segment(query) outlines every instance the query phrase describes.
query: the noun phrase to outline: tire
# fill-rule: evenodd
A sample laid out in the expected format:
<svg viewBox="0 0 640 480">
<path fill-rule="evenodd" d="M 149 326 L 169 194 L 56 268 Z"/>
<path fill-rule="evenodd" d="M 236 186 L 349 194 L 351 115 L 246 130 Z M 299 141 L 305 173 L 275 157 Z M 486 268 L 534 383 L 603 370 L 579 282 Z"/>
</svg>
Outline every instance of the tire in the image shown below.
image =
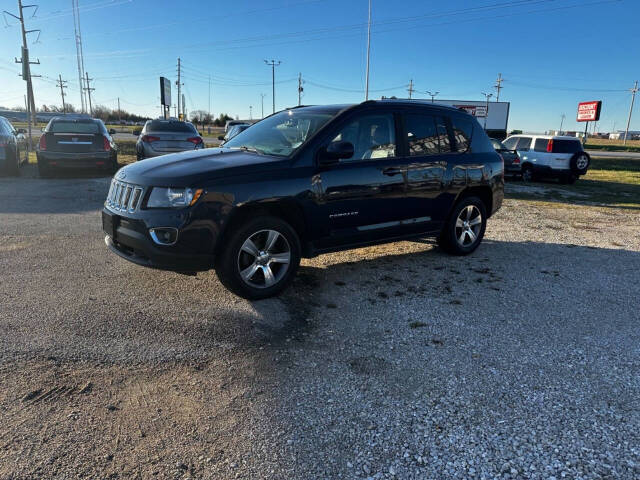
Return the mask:
<svg viewBox="0 0 640 480">
<path fill-rule="evenodd" d="M 530 182 L 534 180 L 533 170 L 532 166 L 528 164 L 522 166 L 522 170 L 521 177 L 524 182 Z"/>
<path fill-rule="evenodd" d="M 118 171 L 119 167 L 117 159 L 117 156 L 112 159 L 112 164 L 110 170 L 111 173 L 114 174 Z"/>
<path fill-rule="evenodd" d="M 439 246 L 448 253 L 455 255 L 467 255 L 473 252 L 480 244 L 483 238 L 486 227 L 487 214 L 485 204 L 477 197 L 470 196 L 462 199 L 455 206 L 438 239 Z M 479 223 L 474 223 L 479 218 Z"/>
<path fill-rule="evenodd" d="M 268 298 L 281 292 L 293 280 L 300 261 L 300 243 L 297 233 L 289 224 L 278 218 L 269 216 L 263 216 L 248 220 L 237 227 L 223 241 L 224 245 L 217 256 L 215 268 L 219 279 L 226 288 L 237 295 L 250 300 Z M 277 254 L 280 261 L 274 259 Z M 270 277 L 264 276 L 268 271 Z M 271 246 L 267 245 L 271 239 Z"/>
<path fill-rule="evenodd" d="M 10 156 L 5 159 L 6 165 L 6 171 L 8 176 L 19 176 L 19 160 L 20 162 L 19 156 L 17 148 L 15 154 L 12 159 Z"/>
<path fill-rule="evenodd" d="M 52 175 L 52 168 L 49 166 L 40 161 L 38 161 L 38 173 L 40 178 L 50 178 Z"/>
<path fill-rule="evenodd" d="M 139 161 L 144 160 L 144 158 L 145 158 L 143 153 L 137 150 L 136 151 L 136 160 Z"/>
<path fill-rule="evenodd" d="M 578 176 L 586 174 L 590 163 L 590 156 L 585 152 L 577 152 L 571 157 L 570 162 L 570 168 L 575 176 Z"/>
</svg>

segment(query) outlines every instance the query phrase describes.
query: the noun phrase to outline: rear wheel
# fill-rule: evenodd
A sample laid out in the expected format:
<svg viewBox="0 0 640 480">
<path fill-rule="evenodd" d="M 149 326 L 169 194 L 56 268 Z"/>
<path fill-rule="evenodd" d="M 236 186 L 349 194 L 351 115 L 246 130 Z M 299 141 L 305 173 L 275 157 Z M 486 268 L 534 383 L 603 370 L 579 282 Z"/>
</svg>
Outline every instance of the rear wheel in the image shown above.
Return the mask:
<svg viewBox="0 0 640 480">
<path fill-rule="evenodd" d="M 114 174 L 118 171 L 119 167 L 117 160 L 117 156 L 112 159 L 111 172 L 113 174 Z"/>
<path fill-rule="evenodd" d="M 590 159 L 589 155 L 585 152 L 578 152 L 574 154 L 570 160 L 570 167 L 574 175 L 578 176 L 586 174 L 587 171 L 590 164 Z"/>
<path fill-rule="evenodd" d="M 6 171 L 8 176 L 19 176 L 19 161 L 20 161 L 18 148 L 16 149 L 15 154 L 12 158 L 8 156 L 5 161 L 6 163 Z"/>
<path fill-rule="evenodd" d="M 455 207 L 451 215 L 439 237 L 438 242 L 441 247 L 450 254 L 459 255 L 466 255 L 471 253 L 478 247 L 482 240 L 486 227 L 486 208 L 483 202 L 477 197 L 465 197 Z"/>
<path fill-rule="evenodd" d="M 38 162 L 38 173 L 41 178 L 48 178 L 52 176 L 52 168 L 39 159 Z"/>
<path fill-rule="evenodd" d="M 250 220 L 240 226 L 224 240 L 225 244 L 216 259 L 216 272 L 223 285 L 235 294 L 248 299 L 260 299 L 270 297 L 282 291 L 294 277 L 300 261 L 300 244 L 298 236 L 290 225 L 278 218 L 265 216 Z"/>
</svg>

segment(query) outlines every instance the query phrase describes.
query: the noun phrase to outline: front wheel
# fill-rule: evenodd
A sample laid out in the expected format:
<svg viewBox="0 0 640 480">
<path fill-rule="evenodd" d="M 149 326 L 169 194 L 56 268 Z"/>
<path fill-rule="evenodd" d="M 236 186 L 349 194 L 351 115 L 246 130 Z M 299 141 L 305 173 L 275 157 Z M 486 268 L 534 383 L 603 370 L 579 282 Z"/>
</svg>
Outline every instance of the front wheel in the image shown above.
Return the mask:
<svg viewBox="0 0 640 480">
<path fill-rule="evenodd" d="M 256 218 L 242 224 L 224 240 L 225 244 L 217 256 L 216 265 L 216 272 L 223 285 L 235 294 L 251 300 L 271 297 L 282 291 L 294 277 L 300 261 L 300 241 L 295 231 L 289 224 L 278 218 L 266 216 Z"/>
<path fill-rule="evenodd" d="M 449 219 L 445 225 L 438 239 L 439 245 L 447 252 L 454 255 L 466 255 L 471 253 L 478 247 L 482 240 L 486 227 L 486 219 L 487 217 L 485 205 L 478 197 L 465 197 L 455 207 Z"/>
</svg>

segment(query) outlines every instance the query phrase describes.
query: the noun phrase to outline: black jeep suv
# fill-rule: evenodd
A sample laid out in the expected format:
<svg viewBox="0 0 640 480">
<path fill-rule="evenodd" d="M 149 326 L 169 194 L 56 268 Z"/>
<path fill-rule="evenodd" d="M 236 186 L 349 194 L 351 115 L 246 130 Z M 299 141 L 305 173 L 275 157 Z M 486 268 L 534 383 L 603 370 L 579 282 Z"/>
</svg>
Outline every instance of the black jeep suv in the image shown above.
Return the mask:
<svg viewBox="0 0 640 480">
<path fill-rule="evenodd" d="M 312 106 L 287 109 L 266 118 L 218 148 L 172 154 L 122 167 L 114 177 L 102 214 L 105 242 L 114 253 L 139 265 L 188 273 L 215 268 L 222 283 L 236 294 L 251 299 L 265 298 L 281 291 L 293 277 L 302 257 L 412 237 L 436 236 L 442 248 L 455 255 L 471 254 L 482 240 L 487 220 L 502 204 L 504 188 L 504 163 L 475 119 L 463 111 L 420 101 L 384 100 L 352 105 Z"/>
</svg>

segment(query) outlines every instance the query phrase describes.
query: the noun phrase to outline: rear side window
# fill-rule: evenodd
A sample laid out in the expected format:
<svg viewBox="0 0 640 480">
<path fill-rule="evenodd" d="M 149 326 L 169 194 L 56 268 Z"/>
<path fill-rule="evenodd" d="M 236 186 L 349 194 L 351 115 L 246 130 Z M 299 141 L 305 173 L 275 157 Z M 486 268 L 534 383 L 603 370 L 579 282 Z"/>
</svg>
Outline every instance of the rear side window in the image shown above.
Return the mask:
<svg viewBox="0 0 640 480">
<path fill-rule="evenodd" d="M 534 146 L 534 150 L 538 152 L 545 152 L 547 151 L 547 147 L 549 140 L 547 139 L 536 139 Z"/>
<path fill-rule="evenodd" d="M 146 126 L 146 130 L 153 132 L 169 132 L 192 133 L 197 133 L 193 125 L 185 122 L 180 122 L 157 120 L 149 122 Z"/>
<path fill-rule="evenodd" d="M 452 121 L 454 137 L 456 144 L 456 150 L 463 153 L 469 150 L 471 143 L 473 128 L 473 123 L 471 119 L 462 116 L 458 117 L 456 116 L 451 119 Z"/>
<path fill-rule="evenodd" d="M 49 124 L 48 132 L 53 133 L 65 133 L 88 134 L 96 134 L 100 133 L 100 129 L 98 123 L 94 122 L 82 122 L 60 121 L 56 121 Z"/>
<path fill-rule="evenodd" d="M 520 137 L 518 141 L 516 148 L 518 150 L 524 151 L 528 151 L 529 150 L 531 146 L 532 140 L 530 137 Z"/>
<path fill-rule="evenodd" d="M 555 153 L 574 153 L 582 151 L 582 146 L 579 140 L 563 140 L 553 139 L 552 152 Z"/>
<path fill-rule="evenodd" d="M 514 150 L 516 146 L 517 142 L 519 138 L 517 137 L 512 137 L 504 141 L 504 145 L 507 149 L 512 150 Z"/>
<path fill-rule="evenodd" d="M 439 142 L 435 119 L 432 115 L 411 114 L 405 115 L 405 126 L 407 134 L 408 147 L 410 156 L 420 156 L 436 154 L 440 152 Z"/>
</svg>

